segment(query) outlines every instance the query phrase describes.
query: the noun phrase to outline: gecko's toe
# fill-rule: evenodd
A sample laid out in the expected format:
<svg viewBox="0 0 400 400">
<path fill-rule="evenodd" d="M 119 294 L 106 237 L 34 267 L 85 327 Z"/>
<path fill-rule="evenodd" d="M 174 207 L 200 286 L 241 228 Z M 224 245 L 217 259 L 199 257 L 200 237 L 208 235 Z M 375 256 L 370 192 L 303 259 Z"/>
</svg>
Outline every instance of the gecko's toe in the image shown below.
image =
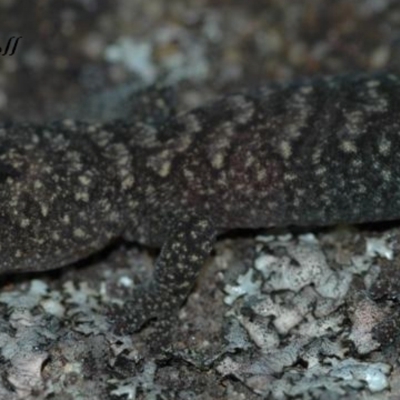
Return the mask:
<svg viewBox="0 0 400 400">
<path fill-rule="evenodd" d="M 119 336 L 130 335 L 138 332 L 147 325 L 149 325 L 150 330 L 146 332 L 144 339 L 145 345 L 151 355 L 157 357 L 165 353 L 172 346 L 172 327 L 175 321 L 176 313 L 162 313 L 153 311 L 152 314 L 146 313 L 143 309 L 137 308 L 137 303 L 129 301 L 122 307 L 114 305 L 108 308 L 108 318 L 112 327 L 113 333 Z"/>
<path fill-rule="evenodd" d="M 137 303 L 129 301 L 122 306 L 113 305 L 108 308 L 107 313 L 108 319 L 112 327 L 113 332 L 119 335 L 133 334 L 134 333 L 140 331 L 144 324 L 152 318 L 152 316 L 139 307 Z"/>
<path fill-rule="evenodd" d="M 108 313 L 108 317 L 113 327 L 113 332 L 120 334 L 131 334 L 140 331 L 143 326 L 148 322 L 156 318 L 160 315 L 160 307 L 157 301 L 158 297 L 154 295 L 152 290 L 138 288 L 133 294 L 122 306 L 116 306 L 116 305 L 109 307 Z"/>
</svg>

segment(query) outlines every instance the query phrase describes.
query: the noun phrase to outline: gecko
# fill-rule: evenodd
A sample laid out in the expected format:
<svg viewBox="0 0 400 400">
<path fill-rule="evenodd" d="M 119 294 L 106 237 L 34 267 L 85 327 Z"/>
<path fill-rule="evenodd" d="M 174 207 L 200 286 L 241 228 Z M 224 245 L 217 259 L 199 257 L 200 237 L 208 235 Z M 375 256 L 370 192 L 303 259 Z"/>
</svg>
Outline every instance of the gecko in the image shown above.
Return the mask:
<svg viewBox="0 0 400 400">
<path fill-rule="evenodd" d="M 286 83 L 272 83 L 230 94 L 192 110 L 151 123 L 137 118 L 99 122 L 67 119 L 44 124 L 6 122 L 0 126 L 0 272 L 39 271 L 68 265 L 99 250 L 118 237 L 161 249 L 150 281 L 138 287 L 124 304 L 122 325 L 127 332 L 137 331 L 147 321 L 176 313 L 188 295 L 218 236 L 229 230 L 300 226 L 314 226 L 394 220 L 400 217 L 400 78 L 390 73 L 374 73 L 315 78 Z"/>
</svg>

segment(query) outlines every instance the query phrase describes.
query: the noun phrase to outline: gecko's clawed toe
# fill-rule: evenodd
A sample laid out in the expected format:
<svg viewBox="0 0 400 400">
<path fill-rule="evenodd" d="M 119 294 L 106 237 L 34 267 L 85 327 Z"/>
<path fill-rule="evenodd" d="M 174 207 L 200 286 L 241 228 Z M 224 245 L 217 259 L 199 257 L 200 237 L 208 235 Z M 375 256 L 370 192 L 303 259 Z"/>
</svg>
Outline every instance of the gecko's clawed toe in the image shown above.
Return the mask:
<svg viewBox="0 0 400 400">
<path fill-rule="evenodd" d="M 149 351 L 155 356 L 161 354 L 171 346 L 172 340 L 171 330 L 178 312 L 170 312 L 154 307 L 153 303 L 139 302 L 131 300 L 125 303 L 122 307 L 115 305 L 108 307 L 108 318 L 111 325 L 113 333 L 119 336 L 131 335 L 140 331 L 146 326 L 150 325 L 150 332 L 146 331 L 146 335 L 144 341 Z"/>
<path fill-rule="evenodd" d="M 146 323 L 153 321 L 155 319 L 162 319 L 163 315 L 165 312 L 158 302 L 158 296 L 154 295 L 154 291 L 148 289 L 141 290 L 136 290 L 132 297 L 121 306 L 113 305 L 108 308 L 108 317 L 114 332 L 118 334 L 132 334 L 139 331 L 144 327 Z"/>
</svg>

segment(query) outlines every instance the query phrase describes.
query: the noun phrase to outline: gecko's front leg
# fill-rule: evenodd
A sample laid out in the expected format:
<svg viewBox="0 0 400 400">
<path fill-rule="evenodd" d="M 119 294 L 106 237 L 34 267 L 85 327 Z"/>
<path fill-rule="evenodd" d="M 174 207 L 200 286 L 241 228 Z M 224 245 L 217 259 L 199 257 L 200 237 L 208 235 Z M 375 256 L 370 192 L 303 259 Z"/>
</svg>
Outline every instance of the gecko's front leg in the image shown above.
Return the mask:
<svg viewBox="0 0 400 400">
<path fill-rule="evenodd" d="M 114 330 L 119 333 L 131 333 L 140 329 L 144 323 L 152 319 L 156 318 L 161 327 L 168 325 L 167 321 L 173 319 L 177 315 L 179 308 L 189 293 L 202 267 L 210 253 L 215 239 L 216 234 L 213 224 L 207 218 L 197 217 L 188 217 L 174 222 L 166 241 L 157 260 L 153 277 L 149 285 L 143 285 L 134 292 L 133 297 L 123 305 L 123 315 L 114 320 Z"/>
</svg>

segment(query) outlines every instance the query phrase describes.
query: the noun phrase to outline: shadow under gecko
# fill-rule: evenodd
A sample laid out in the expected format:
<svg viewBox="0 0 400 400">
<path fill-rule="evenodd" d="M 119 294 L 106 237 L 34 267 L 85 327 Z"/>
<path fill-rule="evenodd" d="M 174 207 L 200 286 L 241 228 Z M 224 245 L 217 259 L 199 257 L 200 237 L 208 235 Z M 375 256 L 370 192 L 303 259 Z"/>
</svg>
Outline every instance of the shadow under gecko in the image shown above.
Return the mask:
<svg viewBox="0 0 400 400">
<path fill-rule="evenodd" d="M 400 79 L 390 73 L 323 78 L 286 84 L 273 84 L 231 95 L 204 106 L 155 124 L 135 120 L 98 123 L 67 120 L 44 125 L 7 123 L 0 126 L 0 272 L 37 271 L 64 266 L 80 259 L 103 247 L 118 236 L 147 245 L 162 247 L 152 281 L 145 287 L 138 289 L 124 307 L 123 328 L 129 331 L 137 330 L 150 318 L 174 314 L 188 294 L 218 235 L 230 229 L 323 225 L 391 220 L 400 218 Z"/>
</svg>

